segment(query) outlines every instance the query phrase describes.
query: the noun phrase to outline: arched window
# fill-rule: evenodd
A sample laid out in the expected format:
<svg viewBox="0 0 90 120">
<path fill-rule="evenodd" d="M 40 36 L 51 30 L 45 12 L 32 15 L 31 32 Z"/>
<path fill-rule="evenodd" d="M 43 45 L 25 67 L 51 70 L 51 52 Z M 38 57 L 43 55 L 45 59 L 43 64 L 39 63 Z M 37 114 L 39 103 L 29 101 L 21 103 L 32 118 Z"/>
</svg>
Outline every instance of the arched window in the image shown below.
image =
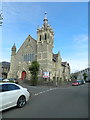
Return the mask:
<svg viewBox="0 0 90 120">
<path fill-rule="evenodd" d="M 25 60 L 25 54 L 24 56 L 24 62 Z"/>
<path fill-rule="evenodd" d="M 45 32 L 45 41 L 47 38 L 47 34 Z"/>
<path fill-rule="evenodd" d="M 41 34 L 40 36 L 40 42 L 41 40 Z"/>
<path fill-rule="evenodd" d="M 34 61 L 34 54 L 32 54 L 32 61 Z"/>
<path fill-rule="evenodd" d="M 29 55 L 28 53 L 28 57 L 27 61 L 29 61 Z"/>
<path fill-rule="evenodd" d="M 28 59 L 28 55 L 26 53 L 26 61 L 25 59 L 26 63 Z"/>
<path fill-rule="evenodd" d="M 30 55 L 30 62 L 31 60 L 31 53 Z"/>
</svg>

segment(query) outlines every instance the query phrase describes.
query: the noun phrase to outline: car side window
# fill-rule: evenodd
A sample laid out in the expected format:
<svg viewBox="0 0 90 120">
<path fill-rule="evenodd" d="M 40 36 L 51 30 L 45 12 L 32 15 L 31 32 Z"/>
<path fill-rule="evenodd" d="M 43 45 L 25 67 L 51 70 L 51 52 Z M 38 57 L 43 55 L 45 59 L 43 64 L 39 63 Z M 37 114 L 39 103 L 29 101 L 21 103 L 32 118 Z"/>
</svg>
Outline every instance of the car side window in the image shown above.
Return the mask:
<svg viewBox="0 0 90 120">
<path fill-rule="evenodd" d="M 8 91 L 6 84 L 3 84 L 2 87 L 2 92 Z"/>
<path fill-rule="evenodd" d="M 7 87 L 8 91 L 16 90 L 21 89 L 17 86 L 12 84 L 7 84 Z"/>
<path fill-rule="evenodd" d="M 2 85 L 0 85 L 0 92 L 2 92 Z"/>
</svg>

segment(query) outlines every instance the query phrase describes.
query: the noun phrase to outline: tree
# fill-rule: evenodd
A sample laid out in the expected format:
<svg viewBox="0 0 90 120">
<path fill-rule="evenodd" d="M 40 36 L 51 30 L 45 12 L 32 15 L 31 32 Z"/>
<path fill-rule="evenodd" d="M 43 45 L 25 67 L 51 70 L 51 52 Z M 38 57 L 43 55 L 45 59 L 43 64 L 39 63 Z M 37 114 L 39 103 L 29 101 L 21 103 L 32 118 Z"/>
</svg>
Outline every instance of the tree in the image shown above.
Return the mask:
<svg viewBox="0 0 90 120">
<path fill-rule="evenodd" d="M 77 77 L 77 76 L 75 75 L 73 76 L 76 81 Z"/>
<path fill-rule="evenodd" d="M 84 80 L 86 81 L 87 75 L 86 73 L 83 73 Z"/>
<path fill-rule="evenodd" d="M 71 79 L 75 79 L 76 81 L 77 77 L 76 73 L 72 73 L 74 74 L 71 74 L 70 78 L 71 76 Z"/>
<path fill-rule="evenodd" d="M 37 61 L 33 61 L 29 67 L 29 70 L 31 74 L 31 85 L 33 85 L 33 86 L 37 85 L 38 77 L 39 68 L 40 66 L 38 62 Z"/>
<path fill-rule="evenodd" d="M 6 72 L 2 72 L 2 78 L 6 79 L 7 77 L 7 73 Z"/>
</svg>

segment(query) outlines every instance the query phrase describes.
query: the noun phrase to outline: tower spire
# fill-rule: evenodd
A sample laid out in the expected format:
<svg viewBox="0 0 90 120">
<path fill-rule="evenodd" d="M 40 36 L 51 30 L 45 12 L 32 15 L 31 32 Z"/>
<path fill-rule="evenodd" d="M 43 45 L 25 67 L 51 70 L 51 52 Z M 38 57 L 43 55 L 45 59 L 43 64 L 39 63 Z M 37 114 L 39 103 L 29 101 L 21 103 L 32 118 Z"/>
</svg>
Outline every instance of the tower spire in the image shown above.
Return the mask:
<svg viewBox="0 0 90 120">
<path fill-rule="evenodd" d="M 44 25 L 44 29 L 46 29 L 48 24 L 47 13 L 48 12 L 43 13 L 45 14 L 44 18 L 43 22 L 44 20 L 44 24 L 42 25 Z"/>
<path fill-rule="evenodd" d="M 44 19 L 47 19 L 47 12 L 45 12 L 45 16 Z"/>
</svg>

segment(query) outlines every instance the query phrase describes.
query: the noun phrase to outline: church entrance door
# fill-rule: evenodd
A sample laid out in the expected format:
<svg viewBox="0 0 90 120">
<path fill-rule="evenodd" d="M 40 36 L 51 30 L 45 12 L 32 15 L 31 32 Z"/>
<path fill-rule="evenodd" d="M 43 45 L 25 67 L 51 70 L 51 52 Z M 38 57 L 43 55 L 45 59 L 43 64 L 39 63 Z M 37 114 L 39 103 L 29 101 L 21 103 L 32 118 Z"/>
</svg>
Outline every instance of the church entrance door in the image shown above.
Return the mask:
<svg viewBox="0 0 90 120">
<path fill-rule="evenodd" d="M 21 80 L 25 80 L 26 76 L 26 73 L 27 72 L 23 71 L 21 76 Z"/>
</svg>

